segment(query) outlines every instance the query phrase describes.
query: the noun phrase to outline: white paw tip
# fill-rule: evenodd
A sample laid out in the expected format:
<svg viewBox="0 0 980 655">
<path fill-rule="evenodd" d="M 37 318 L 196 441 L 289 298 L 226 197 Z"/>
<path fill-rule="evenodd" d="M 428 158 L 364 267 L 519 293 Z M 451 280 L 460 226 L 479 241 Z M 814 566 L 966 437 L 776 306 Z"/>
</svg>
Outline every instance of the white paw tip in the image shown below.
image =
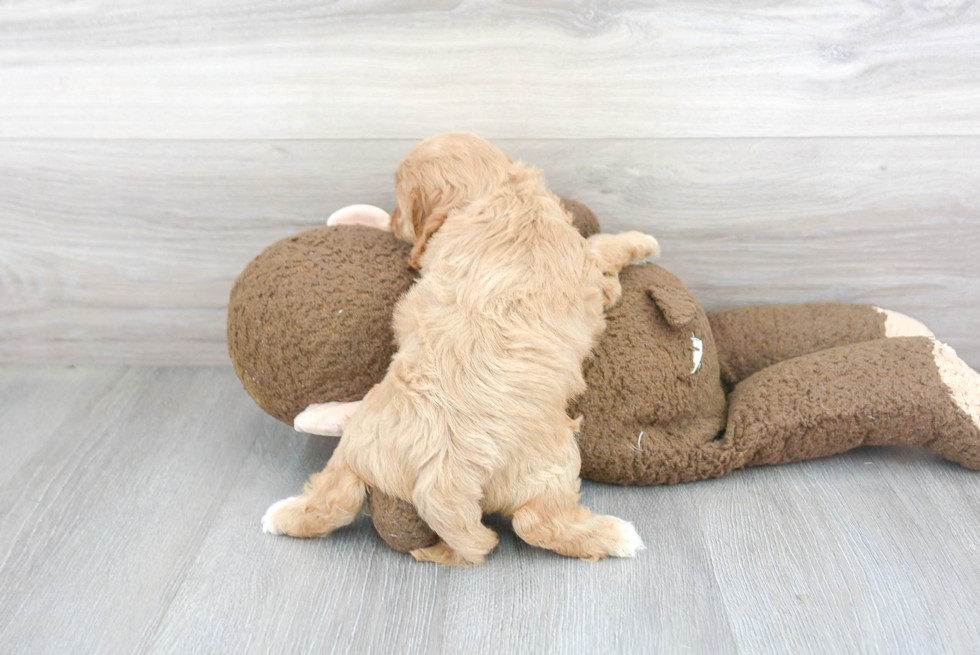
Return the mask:
<svg viewBox="0 0 980 655">
<path fill-rule="evenodd" d="M 295 497 L 290 497 L 281 500 L 275 503 L 268 508 L 262 518 L 262 525 L 263 533 L 277 535 L 282 533 L 274 523 L 273 518 L 280 508 L 295 499 Z"/>
<path fill-rule="evenodd" d="M 646 548 L 640 536 L 631 522 L 624 521 L 620 521 L 620 527 L 623 533 L 623 539 L 616 551 L 609 554 L 618 557 L 635 557 L 637 552 Z"/>
<path fill-rule="evenodd" d="M 647 256 L 658 257 L 661 255 L 661 248 L 657 239 L 653 237 L 648 235 L 650 241 L 649 246 L 649 250 L 650 254 Z"/>
</svg>

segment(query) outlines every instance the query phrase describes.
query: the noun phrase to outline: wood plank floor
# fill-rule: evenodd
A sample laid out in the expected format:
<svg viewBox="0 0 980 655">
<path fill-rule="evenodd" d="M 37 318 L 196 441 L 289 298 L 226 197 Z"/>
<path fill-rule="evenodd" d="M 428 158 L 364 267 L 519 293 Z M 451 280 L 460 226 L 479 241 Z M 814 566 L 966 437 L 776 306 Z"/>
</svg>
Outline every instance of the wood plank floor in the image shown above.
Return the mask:
<svg viewBox="0 0 980 655">
<path fill-rule="evenodd" d="M 330 457 L 334 440 L 301 435 L 260 412 L 228 367 L 199 368 L 0 366 L 0 650 L 6 653 L 214 653 L 360 652 L 543 653 L 650 652 L 683 653 L 972 652 L 980 637 L 980 476 L 917 449 L 867 449 L 819 461 L 739 472 L 724 479 L 674 487 L 630 488 L 585 484 L 585 502 L 593 508 L 634 520 L 648 547 L 637 559 L 584 563 L 529 547 L 516 539 L 505 522 L 489 519 L 501 535 L 501 545 L 480 569 L 451 570 L 420 564 L 385 547 L 365 517 L 328 539 L 305 541 L 262 535 L 258 520 L 268 504 L 293 492 Z"/>
</svg>

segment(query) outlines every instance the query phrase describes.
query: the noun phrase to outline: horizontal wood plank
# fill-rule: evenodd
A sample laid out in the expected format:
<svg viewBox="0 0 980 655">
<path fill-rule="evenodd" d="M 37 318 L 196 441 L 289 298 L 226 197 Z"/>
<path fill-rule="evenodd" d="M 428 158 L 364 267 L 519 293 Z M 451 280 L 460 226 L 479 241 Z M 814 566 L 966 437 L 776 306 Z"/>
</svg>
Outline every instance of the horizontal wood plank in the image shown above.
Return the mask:
<svg viewBox="0 0 980 655">
<path fill-rule="evenodd" d="M 6 141 L 0 160 L 0 361 L 138 362 L 172 364 L 226 363 L 225 310 L 232 282 L 248 261 L 277 239 L 321 224 L 335 208 L 354 202 L 393 206 L 392 172 L 412 141 L 208 141 L 26 141 Z M 875 139 L 539 140 L 500 141 L 513 155 L 543 168 L 554 191 L 589 204 L 608 231 L 640 229 L 658 236 L 664 252 L 661 263 L 682 277 L 709 310 L 755 303 L 833 301 L 874 303 L 919 317 L 975 367 L 980 360 L 980 138 Z"/>
<path fill-rule="evenodd" d="M 225 0 L 215 3 L 81 0 L 72 3 L 6 2 L 0 9 L 0 138 L 320 139 L 417 138 L 452 129 L 473 130 L 494 138 L 630 138 L 815 136 L 980 135 L 980 11 L 976 2 L 913 3 L 842 0 L 830 6 L 817 1 L 775 3 L 764 1 L 710 3 L 554 2 L 460 3 L 443 0 L 316 3 L 302 0 L 249 5 Z"/>
</svg>

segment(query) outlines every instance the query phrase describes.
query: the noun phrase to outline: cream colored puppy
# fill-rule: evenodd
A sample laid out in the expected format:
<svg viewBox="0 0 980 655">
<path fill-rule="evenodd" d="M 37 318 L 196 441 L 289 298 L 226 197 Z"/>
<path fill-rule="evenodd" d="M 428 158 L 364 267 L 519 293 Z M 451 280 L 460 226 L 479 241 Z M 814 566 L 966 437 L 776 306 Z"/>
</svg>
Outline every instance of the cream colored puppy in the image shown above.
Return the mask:
<svg viewBox="0 0 980 655">
<path fill-rule="evenodd" d="M 627 264 L 659 253 L 655 239 L 635 232 L 582 239 L 538 172 L 515 163 L 486 142 L 471 135 L 441 135 L 420 144 L 401 164 L 397 178 L 398 210 L 392 215 L 392 229 L 414 240 L 422 277 L 397 304 L 393 322 L 399 348 L 384 379 L 369 392 L 350 420 L 326 469 L 310 478 L 302 495 L 275 503 L 262 519 L 266 531 L 300 537 L 322 536 L 352 521 L 363 505 L 367 485 L 412 503 L 442 541 L 412 553 L 417 559 L 453 565 L 478 565 L 497 543 L 497 535 L 480 522 L 483 512 L 512 516 L 515 533 L 530 544 L 584 559 L 634 555 L 643 544 L 631 524 L 614 517 L 593 514 L 579 503 L 580 457 L 574 434 L 579 423 L 565 414 L 568 400 L 585 389 L 581 366 L 604 327 L 603 309 L 619 300 L 618 271 Z"/>
</svg>

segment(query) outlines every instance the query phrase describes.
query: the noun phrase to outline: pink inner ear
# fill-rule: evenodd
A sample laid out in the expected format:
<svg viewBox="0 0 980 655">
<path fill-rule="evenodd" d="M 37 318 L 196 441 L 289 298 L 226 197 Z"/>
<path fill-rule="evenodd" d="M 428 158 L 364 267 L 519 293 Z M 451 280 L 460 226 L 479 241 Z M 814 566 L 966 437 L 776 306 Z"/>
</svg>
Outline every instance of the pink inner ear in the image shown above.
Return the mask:
<svg viewBox="0 0 980 655">
<path fill-rule="evenodd" d="M 391 219 L 389 213 L 378 207 L 364 204 L 346 206 L 336 211 L 327 218 L 327 226 L 342 225 L 364 225 L 386 231 L 390 230 Z"/>
</svg>

